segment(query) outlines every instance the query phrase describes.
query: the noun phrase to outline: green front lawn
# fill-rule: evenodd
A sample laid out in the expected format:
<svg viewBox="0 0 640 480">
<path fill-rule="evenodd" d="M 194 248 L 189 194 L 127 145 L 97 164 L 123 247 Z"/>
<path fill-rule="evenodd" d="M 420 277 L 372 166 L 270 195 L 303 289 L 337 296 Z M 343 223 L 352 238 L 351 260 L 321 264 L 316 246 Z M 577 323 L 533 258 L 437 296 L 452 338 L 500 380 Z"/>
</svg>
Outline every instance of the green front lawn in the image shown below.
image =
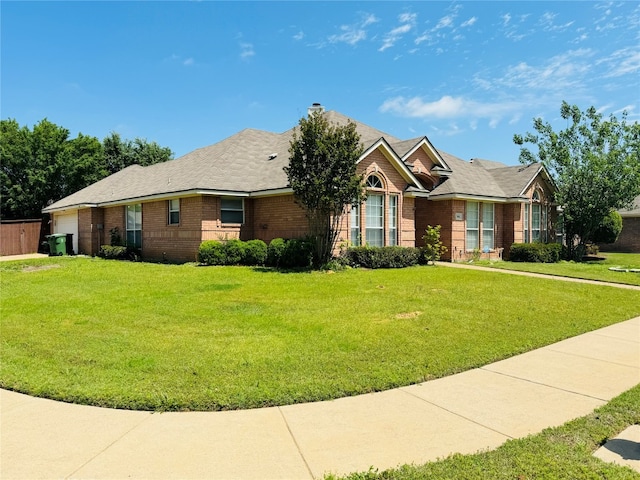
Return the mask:
<svg viewBox="0 0 640 480">
<path fill-rule="evenodd" d="M 397 270 L 349 270 L 337 273 L 288 273 L 242 267 L 196 267 L 58 257 L 25 262 L 0 262 L 2 308 L 0 386 L 35 395 L 74 402 L 133 409 L 181 410 L 209 410 L 247 408 L 320 400 L 392 388 L 469 369 L 632 317 L 640 315 L 640 292 L 601 286 L 561 283 L 551 280 L 511 276 L 490 272 L 422 266 Z"/>
<path fill-rule="evenodd" d="M 436 479 L 481 480 L 590 479 L 627 480 L 638 479 L 640 475 L 629 468 L 605 462 L 593 456 L 594 452 L 607 441 L 629 426 L 640 423 L 640 385 L 617 397 L 587 416 L 568 422 L 560 427 L 550 428 L 538 434 L 507 442 L 495 450 L 471 455 L 455 454 L 443 460 L 422 465 L 405 465 L 399 468 L 378 472 L 374 471 L 352 474 L 344 478 L 350 480 L 420 480 Z M 325 478 L 335 480 L 335 476 L 330 475 Z"/>
<path fill-rule="evenodd" d="M 640 273 L 624 272 L 619 272 L 608 270 L 612 267 L 620 267 L 626 269 L 640 269 L 640 254 L 614 253 L 599 253 L 599 258 L 604 256 L 605 260 L 581 262 L 572 262 L 562 261 L 558 263 L 550 264 L 518 262 L 480 262 L 479 265 L 502 269 L 531 272 L 570 277 L 634 285 L 640 285 Z"/>
</svg>

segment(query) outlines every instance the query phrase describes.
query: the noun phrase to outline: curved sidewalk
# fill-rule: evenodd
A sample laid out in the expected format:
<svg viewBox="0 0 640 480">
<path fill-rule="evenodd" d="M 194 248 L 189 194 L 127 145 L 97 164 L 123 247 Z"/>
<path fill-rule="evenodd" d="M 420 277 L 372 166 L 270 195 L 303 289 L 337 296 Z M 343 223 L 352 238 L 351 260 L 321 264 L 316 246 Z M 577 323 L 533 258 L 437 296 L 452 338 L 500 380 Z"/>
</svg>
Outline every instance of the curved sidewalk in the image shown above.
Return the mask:
<svg viewBox="0 0 640 480">
<path fill-rule="evenodd" d="M 313 479 L 329 472 L 342 474 L 374 468 L 383 469 L 407 463 L 425 463 L 455 452 L 468 453 L 494 448 L 511 438 L 521 437 L 584 415 L 640 382 L 640 317 L 620 323 L 467 372 L 413 386 L 331 401 L 242 411 L 165 413 L 125 411 L 67 404 L 0 390 L 1 479 L 71 478 L 76 479 L 138 478 L 146 479 Z"/>
</svg>

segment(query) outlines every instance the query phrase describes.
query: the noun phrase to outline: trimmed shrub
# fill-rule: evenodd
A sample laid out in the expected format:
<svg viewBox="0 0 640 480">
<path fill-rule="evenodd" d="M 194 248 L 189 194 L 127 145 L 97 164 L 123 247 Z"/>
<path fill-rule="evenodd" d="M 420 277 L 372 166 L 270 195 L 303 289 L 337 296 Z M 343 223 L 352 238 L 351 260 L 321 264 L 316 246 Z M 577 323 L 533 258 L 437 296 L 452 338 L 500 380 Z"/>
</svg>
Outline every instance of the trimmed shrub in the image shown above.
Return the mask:
<svg viewBox="0 0 640 480">
<path fill-rule="evenodd" d="M 242 261 L 244 257 L 246 246 L 245 248 L 245 243 L 240 240 L 236 239 L 232 239 L 226 241 L 223 245 L 224 259 L 225 265 L 239 265 Z"/>
<path fill-rule="evenodd" d="M 139 252 L 137 249 L 131 248 L 125 246 L 113 245 L 101 245 L 100 249 L 98 253 L 98 257 L 106 259 L 124 260 L 128 260 L 135 261 L 139 260 Z"/>
<path fill-rule="evenodd" d="M 364 246 L 349 248 L 345 255 L 348 264 L 353 267 L 361 267 L 374 269 L 381 268 L 402 268 L 419 264 L 424 257 L 419 248 L 394 246 L 378 247 Z"/>
<path fill-rule="evenodd" d="M 245 243 L 244 254 L 242 261 L 243 264 L 252 266 L 255 265 L 264 265 L 266 261 L 267 257 L 267 252 L 268 248 L 265 242 L 261 240 L 250 240 Z"/>
<path fill-rule="evenodd" d="M 285 268 L 307 268 L 313 266 L 314 246 L 313 242 L 306 238 L 298 238 L 294 239 L 286 240 L 284 250 L 279 266 Z"/>
<path fill-rule="evenodd" d="M 312 265 L 314 246 L 312 242 L 306 238 L 302 238 L 285 240 L 281 238 L 275 238 L 270 243 L 267 249 L 266 265 L 281 268 L 307 268 Z"/>
<path fill-rule="evenodd" d="M 269 244 L 267 251 L 267 256 L 266 263 L 270 266 L 277 267 L 280 265 L 280 261 L 284 254 L 285 250 L 285 240 L 281 238 L 274 238 Z"/>
<path fill-rule="evenodd" d="M 197 255 L 197 261 L 202 264 L 209 265 L 225 265 L 226 256 L 223 245 L 221 242 L 213 240 L 202 241 L 199 247 Z"/>
<path fill-rule="evenodd" d="M 562 251 L 562 245 L 558 243 L 519 243 L 517 244 L 512 244 L 509 253 L 509 261 L 516 262 L 550 263 L 556 263 L 561 259 Z"/>
</svg>

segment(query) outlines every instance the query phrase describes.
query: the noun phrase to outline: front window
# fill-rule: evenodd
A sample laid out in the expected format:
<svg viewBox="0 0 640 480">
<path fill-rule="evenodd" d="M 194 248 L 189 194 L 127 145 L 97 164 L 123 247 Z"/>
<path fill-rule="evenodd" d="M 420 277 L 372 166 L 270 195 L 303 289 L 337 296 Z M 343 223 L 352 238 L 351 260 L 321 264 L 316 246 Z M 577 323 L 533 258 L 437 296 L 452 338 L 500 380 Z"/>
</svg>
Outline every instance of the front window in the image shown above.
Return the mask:
<svg viewBox="0 0 640 480">
<path fill-rule="evenodd" d="M 133 205 L 127 205 L 126 210 L 126 224 L 127 246 L 138 248 L 142 247 L 141 233 L 142 229 L 142 211 L 141 204 L 135 204 Z"/>
<path fill-rule="evenodd" d="M 221 222 L 224 224 L 240 224 L 244 223 L 244 218 L 243 199 L 233 198 L 221 198 Z"/>
<path fill-rule="evenodd" d="M 528 243 L 530 242 L 529 231 L 529 208 L 530 208 L 529 204 L 525 204 L 524 207 L 524 243 Z"/>
<path fill-rule="evenodd" d="M 467 202 L 466 207 L 466 250 L 474 250 L 479 248 L 479 202 Z"/>
<path fill-rule="evenodd" d="M 541 204 L 532 204 L 531 209 L 532 207 L 532 221 L 531 219 L 532 225 L 531 231 L 532 235 L 532 242 L 537 242 L 541 241 L 541 227 L 540 229 L 541 223 Z"/>
<path fill-rule="evenodd" d="M 483 250 L 494 250 L 494 204 L 484 203 L 482 206 L 482 244 Z"/>
<path fill-rule="evenodd" d="M 398 195 L 391 195 L 389 198 L 389 245 L 393 246 L 398 245 L 398 236 L 397 232 L 398 216 Z"/>
<path fill-rule="evenodd" d="M 168 221 L 169 225 L 178 225 L 180 222 L 180 199 L 173 199 L 168 201 Z"/>
<path fill-rule="evenodd" d="M 366 243 L 371 246 L 378 246 L 380 247 L 384 245 L 384 199 L 383 195 L 369 194 L 366 201 Z"/>
<path fill-rule="evenodd" d="M 355 246 L 360 246 L 360 203 L 353 203 L 351 210 L 351 243 Z"/>
</svg>

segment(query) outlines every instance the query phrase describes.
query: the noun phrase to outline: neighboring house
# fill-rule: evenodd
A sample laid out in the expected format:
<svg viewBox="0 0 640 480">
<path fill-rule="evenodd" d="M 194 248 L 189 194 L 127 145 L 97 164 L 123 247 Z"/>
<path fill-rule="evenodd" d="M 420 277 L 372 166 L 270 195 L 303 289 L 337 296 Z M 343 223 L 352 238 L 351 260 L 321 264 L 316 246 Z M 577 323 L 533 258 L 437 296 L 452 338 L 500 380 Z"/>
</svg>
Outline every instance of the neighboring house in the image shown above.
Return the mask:
<svg viewBox="0 0 640 480">
<path fill-rule="evenodd" d="M 622 217 L 623 227 L 619 237 L 615 243 L 611 244 L 604 244 L 600 245 L 600 250 L 605 251 L 610 251 L 630 253 L 640 253 L 640 195 L 634 201 L 631 208 L 618 211 Z"/>
<path fill-rule="evenodd" d="M 204 240 L 251 239 L 297 238 L 307 234 L 307 222 L 304 211 L 296 203 L 283 168 L 288 162 L 293 129 L 280 134 L 250 129 L 246 129 L 216 144 L 196 150 L 178 159 L 146 167 L 131 166 L 50 205 L 43 211 L 52 214 L 54 232 L 74 234 L 74 251 L 95 256 L 101 244 L 110 244 L 110 232 L 117 229 L 127 244 L 140 248 L 144 259 L 194 262 L 199 244 Z M 339 242 L 352 244 L 420 246 L 427 225 L 442 225 L 441 238 L 448 250 L 445 259 L 460 261 L 482 252 L 484 257 L 496 258 L 514 242 L 544 241 L 554 239 L 552 227 L 555 217 L 554 186 L 545 169 L 539 164 L 512 166 L 485 160 L 464 161 L 435 148 L 426 136 L 405 140 L 398 139 L 354 120 L 364 148 L 357 170 L 365 176 L 367 199 L 360 205 L 355 205 L 343 217 Z M 334 111 L 325 112 L 317 103 L 311 109 L 320 109 L 330 123 L 345 124 L 349 118 Z"/>
</svg>

